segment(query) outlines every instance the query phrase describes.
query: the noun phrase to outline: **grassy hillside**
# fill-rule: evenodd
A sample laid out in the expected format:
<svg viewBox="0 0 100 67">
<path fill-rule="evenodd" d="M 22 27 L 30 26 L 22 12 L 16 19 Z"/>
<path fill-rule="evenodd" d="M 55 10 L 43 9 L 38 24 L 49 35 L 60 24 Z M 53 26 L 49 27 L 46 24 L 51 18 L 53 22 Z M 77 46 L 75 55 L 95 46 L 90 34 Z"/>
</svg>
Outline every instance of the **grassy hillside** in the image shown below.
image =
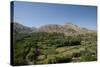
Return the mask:
<svg viewBox="0 0 100 67">
<path fill-rule="evenodd" d="M 14 49 L 13 47 L 14 53 L 14 65 L 18 65 L 31 64 L 45 64 L 62 63 L 75 62 L 92 61 L 96 61 L 97 59 L 97 34 L 95 33 L 80 34 L 78 35 L 65 36 L 63 33 L 51 32 L 53 33 L 41 32 L 34 32 L 29 35 L 21 37 L 20 39 L 16 39 L 16 45 Z"/>
</svg>

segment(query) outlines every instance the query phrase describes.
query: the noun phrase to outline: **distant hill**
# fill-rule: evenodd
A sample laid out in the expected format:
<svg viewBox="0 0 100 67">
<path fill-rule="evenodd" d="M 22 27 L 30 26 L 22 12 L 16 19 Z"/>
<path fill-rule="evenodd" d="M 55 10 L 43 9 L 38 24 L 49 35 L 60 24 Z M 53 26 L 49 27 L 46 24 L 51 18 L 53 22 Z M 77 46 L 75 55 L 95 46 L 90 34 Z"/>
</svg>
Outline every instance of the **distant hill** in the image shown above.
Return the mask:
<svg viewBox="0 0 100 67">
<path fill-rule="evenodd" d="M 33 27 L 31 28 L 18 23 L 13 23 L 14 32 L 19 33 L 30 33 L 34 31 L 35 29 L 35 27 Z"/>
<path fill-rule="evenodd" d="M 71 34 L 75 35 L 73 34 L 79 34 L 92 33 L 96 32 L 97 31 L 90 30 L 86 28 L 83 28 L 77 25 L 71 23 L 67 23 L 63 25 L 53 24 L 45 25 L 39 28 L 38 31 L 47 32 L 58 32 L 63 33 L 67 35 L 73 35 Z"/>
<path fill-rule="evenodd" d="M 64 33 L 66 35 L 75 35 L 79 34 L 92 33 L 96 33 L 96 31 L 85 28 L 84 28 L 72 23 L 66 23 L 62 25 L 56 24 L 50 24 L 42 26 L 38 28 L 32 27 L 28 27 L 18 23 L 13 23 L 14 29 L 14 33 L 23 34 L 28 34 L 34 32 L 50 32 L 48 33 L 53 32 L 57 32 Z"/>
</svg>

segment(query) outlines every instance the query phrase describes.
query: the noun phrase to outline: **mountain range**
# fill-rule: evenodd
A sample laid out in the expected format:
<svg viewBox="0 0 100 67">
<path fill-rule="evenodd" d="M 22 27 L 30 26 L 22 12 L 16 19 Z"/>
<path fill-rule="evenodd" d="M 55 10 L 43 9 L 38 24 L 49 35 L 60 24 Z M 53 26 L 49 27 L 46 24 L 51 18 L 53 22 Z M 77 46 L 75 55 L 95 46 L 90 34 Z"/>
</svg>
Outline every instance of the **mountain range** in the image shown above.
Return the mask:
<svg viewBox="0 0 100 67">
<path fill-rule="evenodd" d="M 14 33 L 24 33 L 25 34 L 35 32 L 49 32 L 49 33 L 53 32 L 57 32 L 64 33 L 66 35 L 75 35 L 80 34 L 91 33 L 95 33 L 96 31 L 85 28 L 84 28 L 72 23 L 66 23 L 62 25 L 56 24 L 50 24 L 42 26 L 38 28 L 34 27 L 28 27 L 18 23 L 13 23 L 13 29 Z"/>
</svg>

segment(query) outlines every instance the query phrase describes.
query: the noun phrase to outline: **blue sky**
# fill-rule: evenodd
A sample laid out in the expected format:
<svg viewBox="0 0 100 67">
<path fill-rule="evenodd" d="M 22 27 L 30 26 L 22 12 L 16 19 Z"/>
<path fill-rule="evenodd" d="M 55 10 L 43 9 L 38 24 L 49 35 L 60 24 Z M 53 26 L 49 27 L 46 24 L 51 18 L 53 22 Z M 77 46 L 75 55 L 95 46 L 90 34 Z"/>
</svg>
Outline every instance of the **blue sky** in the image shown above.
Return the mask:
<svg viewBox="0 0 100 67">
<path fill-rule="evenodd" d="M 74 24 L 76 24 L 82 27 L 86 27 L 87 28 L 96 30 L 97 26 L 97 7 L 95 6 L 84 6 L 76 5 L 60 4 L 55 4 L 43 3 L 29 2 L 15 1 L 14 4 L 14 22 L 17 22 L 30 27 L 39 27 L 43 25 L 50 24 L 64 24 L 68 22 L 70 22 Z"/>
</svg>

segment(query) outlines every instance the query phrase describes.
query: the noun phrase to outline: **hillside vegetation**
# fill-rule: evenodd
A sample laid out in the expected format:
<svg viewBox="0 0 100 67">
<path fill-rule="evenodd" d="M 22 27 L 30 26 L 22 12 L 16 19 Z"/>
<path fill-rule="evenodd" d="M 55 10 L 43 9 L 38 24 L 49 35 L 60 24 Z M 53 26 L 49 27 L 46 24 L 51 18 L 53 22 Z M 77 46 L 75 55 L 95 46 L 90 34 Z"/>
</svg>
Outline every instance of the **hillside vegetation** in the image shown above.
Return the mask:
<svg viewBox="0 0 100 67">
<path fill-rule="evenodd" d="M 87 29 L 88 28 L 81 28 L 80 26 L 72 24 L 73 23 L 67 23 L 63 25 L 53 24 L 46 25 L 42 26 L 39 28 L 32 27 L 27 27 L 21 24 L 17 23 L 12 23 L 13 25 L 13 50 L 13 65 L 22 65 L 39 64 L 46 64 L 63 63 L 78 62 L 95 61 L 97 60 L 97 35 L 96 31 Z"/>
<path fill-rule="evenodd" d="M 23 65 L 27 64 L 25 65 L 32 64 L 47 64 L 62 63 L 75 62 L 92 61 L 96 61 L 97 59 L 97 34 L 95 33 L 88 33 L 84 34 L 72 35 L 67 36 L 63 33 L 57 32 L 50 32 L 52 33 L 46 32 L 35 32 L 28 34 L 20 38 L 20 35 L 18 39 L 16 38 L 15 44 L 16 44 L 14 48 L 13 47 L 14 54 L 13 59 L 14 57 L 13 61 L 14 59 L 14 65 Z"/>
</svg>

